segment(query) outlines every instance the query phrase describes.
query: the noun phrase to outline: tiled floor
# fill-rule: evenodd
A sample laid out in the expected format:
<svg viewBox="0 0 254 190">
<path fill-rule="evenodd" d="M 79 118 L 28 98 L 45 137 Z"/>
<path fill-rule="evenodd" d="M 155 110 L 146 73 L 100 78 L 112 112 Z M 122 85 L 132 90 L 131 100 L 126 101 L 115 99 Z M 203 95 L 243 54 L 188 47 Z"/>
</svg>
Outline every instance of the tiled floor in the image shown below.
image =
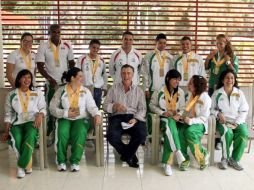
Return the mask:
<svg viewBox="0 0 254 190">
<path fill-rule="evenodd" d="M 38 170 L 38 164 L 35 160 L 33 173 L 22 179 L 16 179 L 16 160 L 13 151 L 8 149 L 0 150 L 0 190 L 153 190 L 167 189 L 176 190 L 240 190 L 254 190 L 254 143 L 250 154 L 245 153 L 241 163 L 245 166 L 245 170 L 240 172 L 234 170 L 230 168 L 225 171 L 220 170 L 216 167 L 210 167 L 204 171 L 199 171 L 197 164 L 193 160 L 190 170 L 185 172 L 181 172 L 175 166 L 173 172 L 173 176 L 169 177 L 164 176 L 162 169 L 159 165 L 153 166 L 149 164 L 149 153 L 148 148 L 140 147 L 138 153 L 140 164 L 140 168 L 138 169 L 129 168 L 126 164 L 121 162 L 118 155 L 114 153 L 113 148 L 110 149 L 109 158 L 104 167 L 95 167 L 95 154 L 93 149 L 87 147 L 86 156 L 82 159 L 80 172 L 74 173 L 69 171 L 65 172 L 57 172 L 54 162 L 55 158 L 53 148 L 49 148 L 49 168 L 42 171 Z M 220 152 L 216 151 L 216 161 L 219 161 Z M 38 151 L 35 152 L 35 157 L 38 156 Z"/>
</svg>

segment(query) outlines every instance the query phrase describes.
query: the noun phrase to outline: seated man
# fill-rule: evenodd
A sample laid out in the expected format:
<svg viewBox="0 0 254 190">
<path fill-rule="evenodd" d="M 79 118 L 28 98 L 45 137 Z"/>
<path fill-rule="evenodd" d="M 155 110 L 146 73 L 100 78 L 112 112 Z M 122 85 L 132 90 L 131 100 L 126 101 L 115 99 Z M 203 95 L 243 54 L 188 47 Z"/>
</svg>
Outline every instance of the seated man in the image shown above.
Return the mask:
<svg viewBox="0 0 254 190">
<path fill-rule="evenodd" d="M 107 139 L 109 142 L 117 151 L 121 156 L 121 160 L 127 162 L 130 167 L 138 168 L 139 166 L 137 157 L 136 152 L 140 144 L 144 142 L 146 138 L 147 132 L 145 122 L 146 109 L 145 96 L 143 90 L 139 87 L 132 84 L 132 80 L 134 73 L 134 68 L 130 65 L 122 65 L 121 74 L 122 82 L 114 85 L 110 88 L 104 102 L 103 108 L 106 112 L 110 113 L 109 121 L 109 125 L 107 133 Z M 122 134 L 129 134 L 131 137 L 129 144 L 125 145 L 121 140 Z M 127 126 L 127 130 L 124 126 Z"/>
</svg>

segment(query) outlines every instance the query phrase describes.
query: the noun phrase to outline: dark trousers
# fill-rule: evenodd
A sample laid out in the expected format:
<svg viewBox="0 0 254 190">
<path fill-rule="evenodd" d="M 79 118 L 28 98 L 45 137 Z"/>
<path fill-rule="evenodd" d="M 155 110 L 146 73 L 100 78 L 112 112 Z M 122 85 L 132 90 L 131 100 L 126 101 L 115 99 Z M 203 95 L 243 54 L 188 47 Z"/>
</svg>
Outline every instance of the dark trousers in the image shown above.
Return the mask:
<svg viewBox="0 0 254 190">
<path fill-rule="evenodd" d="M 132 127 L 126 130 L 122 129 L 121 122 L 127 122 L 134 117 L 130 114 L 125 114 L 123 115 L 118 115 L 110 117 L 109 118 L 109 126 L 107 132 L 107 139 L 109 142 L 116 150 L 121 156 L 127 160 L 130 160 L 135 154 L 140 144 L 144 143 L 146 139 L 147 133 L 145 122 L 140 121 L 138 120 L 136 124 Z M 131 137 L 130 141 L 127 145 L 122 142 L 121 138 L 123 134 L 127 134 Z"/>
<path fill-rule="evenodd" d="M 94 90 L 93 94 L 96 105 L 96 106 L 100 109 L 102 97 L 102 89 L 100 88 L 95 88 L 92 90 Z"/>
</svg>

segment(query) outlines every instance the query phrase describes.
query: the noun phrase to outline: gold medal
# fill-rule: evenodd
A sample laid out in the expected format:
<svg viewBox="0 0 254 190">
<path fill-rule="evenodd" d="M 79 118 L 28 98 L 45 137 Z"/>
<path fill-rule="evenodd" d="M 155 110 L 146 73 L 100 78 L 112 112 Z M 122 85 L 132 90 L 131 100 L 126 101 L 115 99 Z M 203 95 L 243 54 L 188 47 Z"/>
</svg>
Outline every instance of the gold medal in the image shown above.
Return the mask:
<svg viewBox="0 0 254 190">
<path fill-rule="evenodd" d="M 217 75 L 219 72 L 220 67 L 215 66 L 214 73 L 215 74 Z"/>
<path fill-rule="evenodd" d="M 55 60 L 55 65 L 56 67 L 60 67 L 60 63 L 59 60 Z"/>
<path fill-rule="evenodd" d="M 55 65 L 55 67 L 60 67 L 59 54 L 60 44 L 61 44 L 60 42 L 57 46 L 50 41 L 50 47 L 53 53 Z"/>
<path fill-rule="evenodd" d="M 92 80 L 94 84 L 96 81 L 95 77 L 96 75 L 96 71 L 99 66 L 99 56 L 97 55 L 95 60 L 93 60 L 89 57 L 92 69 Z"/>
<path fill-rule="evenodd" d="M 22 114 L 23 119 L 26 121 L 30 120 L 29 119 L 28 107 L 30 98 L 30 91 L 29 89 L 26 93 L 25 91 L 26 94 L 24 99 L 22 93 L 22 92 L 19 88 L 18 92 L 20 103 L 22 110 L 23 113 Z"/>
<path fill-rule="evenodd" d="M 188 73 L 184 73 L 184 81 L 188 81 Z"/>
<path fill-rule="evenodd" d="M 160 68 L 160 77 L 164 77 L 164 68 Z"/>
<path fill-rule="evenodd" d="M 160 77 L 164 77 L 164 66 L 166 62 L 166 51 L 164 51 L 162 52 L 162 56 L 159 55 L 159 51 L 156 49 L 155 48 L 155 53 L 157 60 L 159 64 L 160 70 L 159 68 Z"/>
<path fill-rule="evenodd" d="M 30 120 L 29 119 L 29 113 L 28 112 L 24 112 L 23 115 L 23 119 L 26 121 Z"/>
</svg>

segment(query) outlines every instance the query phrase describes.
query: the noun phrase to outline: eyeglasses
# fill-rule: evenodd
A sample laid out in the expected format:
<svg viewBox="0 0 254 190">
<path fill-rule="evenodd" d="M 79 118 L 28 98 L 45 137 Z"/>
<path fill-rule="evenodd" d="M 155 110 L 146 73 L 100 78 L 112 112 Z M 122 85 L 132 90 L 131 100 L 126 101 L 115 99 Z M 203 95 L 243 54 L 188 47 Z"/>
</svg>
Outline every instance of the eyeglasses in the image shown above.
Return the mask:
<svg viewBox="0 0 254 190">
<path fill-rule="evenodd" d="M 27 44 L 32 44 L 34 42 L 31 40 L 32 41 L 24 40 L 21 42 Z"/>
</svg>

